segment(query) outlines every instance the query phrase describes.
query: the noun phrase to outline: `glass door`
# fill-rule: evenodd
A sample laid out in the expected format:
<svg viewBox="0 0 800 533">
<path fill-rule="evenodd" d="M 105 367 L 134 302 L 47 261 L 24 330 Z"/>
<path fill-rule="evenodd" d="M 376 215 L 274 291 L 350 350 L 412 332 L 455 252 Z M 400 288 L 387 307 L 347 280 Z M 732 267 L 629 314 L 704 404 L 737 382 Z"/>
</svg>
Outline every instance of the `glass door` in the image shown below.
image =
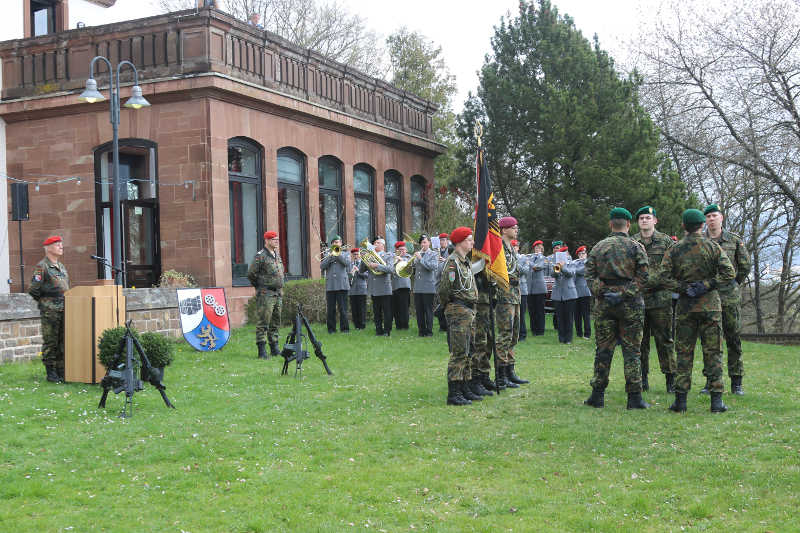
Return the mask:
<svg viewBox="0 0 800 533">
<path fill-rule="evenodd" d="M 158 229 L 158 207 L 152 201 L 132 200 L 124 201 L 123 209 L 125 216 L 123 241 L 125 245 L 125 254 L 127 274 L 126 287 L 152 287 L 157 285 L 161 274 L 159 257 L 160 251 Z"/>
</svg>

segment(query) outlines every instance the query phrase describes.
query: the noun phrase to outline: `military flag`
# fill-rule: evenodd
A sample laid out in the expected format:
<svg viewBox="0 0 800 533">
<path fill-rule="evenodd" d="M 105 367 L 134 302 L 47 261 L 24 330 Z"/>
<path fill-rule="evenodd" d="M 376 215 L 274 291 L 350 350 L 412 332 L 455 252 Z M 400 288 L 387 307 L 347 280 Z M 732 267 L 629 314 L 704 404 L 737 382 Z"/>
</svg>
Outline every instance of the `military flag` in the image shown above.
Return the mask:
<svg viewBox="0 0 800 533">
<path fill-rule="evenodd" d="M 475 217 L 473 258 L 483 258 L 486 262 L 486 273 L 505 289 L 509 291 L 509 280 L 500 232 L 492 188 L 492 183 L 483 148 L 479 144 L 476 160 L 477 203 Z"/>
</svg>

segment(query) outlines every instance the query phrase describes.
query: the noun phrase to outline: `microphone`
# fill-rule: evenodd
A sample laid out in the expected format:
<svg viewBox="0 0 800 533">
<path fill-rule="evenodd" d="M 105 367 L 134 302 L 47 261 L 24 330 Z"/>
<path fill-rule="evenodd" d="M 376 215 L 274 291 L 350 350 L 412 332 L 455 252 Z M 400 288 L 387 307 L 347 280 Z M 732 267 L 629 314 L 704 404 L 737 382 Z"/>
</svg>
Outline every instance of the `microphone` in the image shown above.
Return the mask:
<svg viewBox="0 0 800 533">
<path fill-rule="evenodd" d="M 100 257 L 95 255 L 90 255 L 90 259 L 91 258 L 95 260 L 98 260 L 105 261 L 105 259 L 104 257 Z"/>
</svg>

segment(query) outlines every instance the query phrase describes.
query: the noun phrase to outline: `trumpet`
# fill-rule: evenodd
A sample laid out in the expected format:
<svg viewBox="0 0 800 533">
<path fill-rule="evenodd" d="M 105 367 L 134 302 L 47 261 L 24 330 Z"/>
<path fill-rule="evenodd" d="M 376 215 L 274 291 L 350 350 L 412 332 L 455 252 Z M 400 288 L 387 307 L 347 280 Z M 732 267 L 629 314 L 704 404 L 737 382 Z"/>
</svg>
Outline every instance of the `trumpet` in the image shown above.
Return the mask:
<svg viewBox="0 0 800 533">
<path fill-rule="evenodd" d="M 560 273 L 562 269 L 562 263 L 558 262 L 560 263 L 556 263 L 553 268 L 554 273 Z"/>
<path fill-rule="evenodd" d="M 361 242 L 359 252 L 360 259 L 366 263 L 376 263 L 383 266 L 387 266 L 382 257 L 375 251 L 373 246 L 369 242 L 367 238 L 364 238 Z M 381 275 L 386 273 L 384 271 L 375 270 L 367 265 L 368 269 L 375 275 Z"/>
<path fill-rule="evenodd" d="M 338 246 L 340 245 L 333 245 L 329 247 L 327 246 L 322 247 L 321 250 L 314 258 L 318 261 L 322 261 L 326 256 L 330 255 L 334 257 L 338 257 L 341 253 L 342 249 L 347 249 L 350 247 L 346 245 Z"/>
</svg>

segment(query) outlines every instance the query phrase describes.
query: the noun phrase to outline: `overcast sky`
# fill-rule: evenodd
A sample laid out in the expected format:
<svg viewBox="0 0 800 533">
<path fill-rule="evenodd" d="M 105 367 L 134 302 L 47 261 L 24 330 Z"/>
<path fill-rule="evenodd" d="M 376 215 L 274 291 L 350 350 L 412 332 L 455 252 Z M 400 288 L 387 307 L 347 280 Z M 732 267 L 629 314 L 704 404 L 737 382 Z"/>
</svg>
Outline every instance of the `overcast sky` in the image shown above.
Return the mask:
<svg viewBox="0 0 800 533">
<path fill-rule="evenodd" d="M 445 62 L 456 77 L 458 93 L 453 106 L 459 112 L 469 91 L 475 92 L 478 81 L 476 71 L 483 65 L 484 56 L 491 51 L 490 40 L 494 28 L 504 15 L 517 13 L 518 0 L 406 0 L 399 2 L 368 0 L 337 0 L 353 13 L 358 13 L 367 20 L 369 27 L 386 37 L 402 25 L 419 32 L 442 47 Z M 652 17 L 657 0 L 614 0 L 603 2 L 595 0 L 553 0 L 561 13 L 569 14 L 587 38 L 597 33 L 603 48 L 619 59 L 625 48 L 624 43 L 636 34 L 638 22 L 644 18 Z M 139 18 L 159 13 L 152 0 L 118 0 L 112 9 L 82 6 L 80 0 L 72 0 L 70 7 L 71 28 L 80 20 L 89 25 Z M 19 15 L 10 13 L 0 19 L 0 40 L 16 37 L 22 26 L 20 6 Z M 23 3 L 19 0 L 0 0 L 6 6 Z"/>
</svg>

